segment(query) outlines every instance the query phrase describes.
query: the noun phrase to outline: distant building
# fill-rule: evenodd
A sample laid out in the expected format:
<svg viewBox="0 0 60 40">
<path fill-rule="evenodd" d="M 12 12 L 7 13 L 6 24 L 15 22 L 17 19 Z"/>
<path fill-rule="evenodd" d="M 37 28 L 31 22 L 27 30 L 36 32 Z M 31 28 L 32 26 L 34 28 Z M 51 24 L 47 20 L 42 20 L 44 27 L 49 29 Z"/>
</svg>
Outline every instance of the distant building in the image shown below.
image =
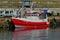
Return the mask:
<svg viewBox="0 0 60 40">
<path fill-rule="evenodd" d="M 17 16 L 17 10 L 19 9 L 7 8 L 0 8 L 0 16 L 4 17 L 7 16 Z"/>
</svg>

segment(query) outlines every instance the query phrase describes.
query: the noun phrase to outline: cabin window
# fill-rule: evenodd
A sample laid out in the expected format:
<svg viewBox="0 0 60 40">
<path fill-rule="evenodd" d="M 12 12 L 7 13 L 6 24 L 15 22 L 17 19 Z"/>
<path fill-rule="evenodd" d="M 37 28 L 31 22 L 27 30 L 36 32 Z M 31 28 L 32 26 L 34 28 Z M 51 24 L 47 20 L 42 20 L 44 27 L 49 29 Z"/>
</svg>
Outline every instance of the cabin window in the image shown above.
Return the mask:
<svg viewBox="0 0 60 40">
<path fill-rule="evenodd" d="M 24 0 L 24 6 L 29 8 L 30 6 L 30 0 Z"/>
<path fill-rule="evenodd" d="M 36 16 L 38 15 L 33 15 Z"/>
<path fill-rule="evenodd" d="M 9 12 L 10 11 L 5 11 L 5 14 L 8 14 Z"/>
<path fill-rule="evenodd" d="M 31 16 L 33 16 L 32 14 Z"/>
</svg>

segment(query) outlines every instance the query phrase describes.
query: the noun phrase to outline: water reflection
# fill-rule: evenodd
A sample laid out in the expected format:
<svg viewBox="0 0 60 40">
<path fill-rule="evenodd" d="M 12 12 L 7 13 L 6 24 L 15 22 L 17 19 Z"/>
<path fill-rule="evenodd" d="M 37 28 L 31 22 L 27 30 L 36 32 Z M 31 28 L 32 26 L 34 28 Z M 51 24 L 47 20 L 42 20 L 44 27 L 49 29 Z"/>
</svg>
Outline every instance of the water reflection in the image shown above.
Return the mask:
<svg viewBox="0 0 60 40">
<path fill-rule="evenodd" d="M 16 39 L 17 40 L 48 40 L 48 30 L 44 29 L 42 30 L 32 30 L 28 31 L 30 30 L 26 31 L 23 31 L 17 32 L 18 31 L 14 32 L 14 40 Z"/>
<path fill-rule="evenodd" d="M 0 40 L 60 40 L 60 30 L 58 29 L 52 30 L 52 29 L 48 31 L 46 30 L 36 30 L 24 31 L 16 32 L 18 31 L 14 32 L 0 32 Z"/>
</svg>

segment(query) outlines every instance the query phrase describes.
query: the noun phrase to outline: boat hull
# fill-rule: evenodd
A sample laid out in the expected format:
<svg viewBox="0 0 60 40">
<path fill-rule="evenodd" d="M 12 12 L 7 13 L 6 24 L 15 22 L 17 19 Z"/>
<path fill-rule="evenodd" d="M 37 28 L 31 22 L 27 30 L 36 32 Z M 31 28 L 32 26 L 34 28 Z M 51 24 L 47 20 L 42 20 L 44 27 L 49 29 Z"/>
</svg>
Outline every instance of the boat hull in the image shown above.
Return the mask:
<svg viewBox="0 0 60 40">
<path fill-rule="evenodd" d="M 18 19 L 12 18 L 11 21 L 12 21 L 15 26 L 16 24 L 16 28 L 17 26 L 22 27 L 23 27 L 24 31 L 25 30 L 29 29 L 28 30 L 32 29 L 30 30 L 35 29 L 45 29 L 50 27 L 50 25 L 45 22 L 34 22 L 26 21 Z"/>
</svg>

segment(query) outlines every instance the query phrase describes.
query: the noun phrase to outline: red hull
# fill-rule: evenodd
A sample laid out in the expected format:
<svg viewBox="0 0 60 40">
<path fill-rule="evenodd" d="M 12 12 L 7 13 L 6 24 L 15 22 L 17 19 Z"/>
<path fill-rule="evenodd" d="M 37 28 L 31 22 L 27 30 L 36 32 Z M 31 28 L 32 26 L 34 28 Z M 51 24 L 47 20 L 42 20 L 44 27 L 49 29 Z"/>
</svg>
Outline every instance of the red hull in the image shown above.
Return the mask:
<svg viewBox="0 0 60 40">
<path fill-rule="evenodd" d="M 16 19 L 11 19 L 14 25 L 22 26 L 26 29 L 45 29 L 50 27 L 49 24 L 48 24 L 45 22 L 31 22 L 22 20 Z"/>
</svg>

